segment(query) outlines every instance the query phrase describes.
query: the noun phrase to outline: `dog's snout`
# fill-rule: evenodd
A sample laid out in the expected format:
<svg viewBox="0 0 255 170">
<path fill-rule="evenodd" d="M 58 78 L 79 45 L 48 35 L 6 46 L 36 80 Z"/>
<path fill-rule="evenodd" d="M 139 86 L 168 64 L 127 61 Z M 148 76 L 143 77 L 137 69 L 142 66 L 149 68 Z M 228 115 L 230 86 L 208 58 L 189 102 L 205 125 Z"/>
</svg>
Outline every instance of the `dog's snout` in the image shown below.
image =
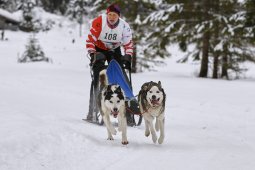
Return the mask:
<svg viewBox="0 0 255 170">
<path fill-rule="evenodd" d="M 155 100 L 156 98 L 156 96 L 154 95 L 152 95 L 152 99 Z"/>
<path fill-rule="evenodd" d="M 117 108 L 113 108 L 113 111 L 116 112 L 119 110 Z"/>
</svg>

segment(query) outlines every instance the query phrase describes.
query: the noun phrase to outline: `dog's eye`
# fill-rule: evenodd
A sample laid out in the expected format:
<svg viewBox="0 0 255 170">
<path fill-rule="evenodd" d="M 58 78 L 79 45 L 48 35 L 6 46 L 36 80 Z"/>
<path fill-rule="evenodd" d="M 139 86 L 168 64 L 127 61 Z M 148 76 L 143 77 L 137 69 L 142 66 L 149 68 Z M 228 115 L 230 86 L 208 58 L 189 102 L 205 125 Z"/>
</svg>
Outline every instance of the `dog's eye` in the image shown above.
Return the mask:
<svg viewBox="0 0 255 170">
<path fill-rule="evenodd" d="M 110 103 L 113 103 L 111 100 Z"/>
<path fill-rule="evenodd" d="M 156 93 L 161 93 L 158 91 L 156 91 Z"/>
<path fill-rule="evenodd" d="M 117 103 L 120 103 L 120 100 L 118 100 Z"/>
<path fill-rule="evenodd" d="M 152 91 L 149 91 L 149 93 L 152 93 Z"/>
</svg>

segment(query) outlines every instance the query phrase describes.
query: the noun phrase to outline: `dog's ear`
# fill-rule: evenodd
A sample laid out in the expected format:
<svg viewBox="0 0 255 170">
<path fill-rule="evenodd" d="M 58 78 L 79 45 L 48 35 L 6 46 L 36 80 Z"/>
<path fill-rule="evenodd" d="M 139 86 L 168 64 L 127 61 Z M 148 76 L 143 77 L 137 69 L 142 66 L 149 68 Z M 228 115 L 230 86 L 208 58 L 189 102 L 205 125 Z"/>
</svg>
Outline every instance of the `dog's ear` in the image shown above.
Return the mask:
<svg viewBox="0 0 255 170">
<path fill-rule="evenodd" d="M 116 93 L 121 93 L 121 87 L 119 85 L 116 90 Z"/>
<path fill-rule="evenodd" d="M 148 88 L 147 84 L 146 86 L 145 84 L 143 87 L 142 85 L 142 90 L 146 91 Z"/>
<path fill-rule="evenodd" d="M 158 84 L 161 89 L 161 81 L 158 81 Z"/>
<path fill-rule="evenodd" d="M 108 85 L 107 87 L 107 91 L 111 91 L 111 85 Z"/>
</svg>

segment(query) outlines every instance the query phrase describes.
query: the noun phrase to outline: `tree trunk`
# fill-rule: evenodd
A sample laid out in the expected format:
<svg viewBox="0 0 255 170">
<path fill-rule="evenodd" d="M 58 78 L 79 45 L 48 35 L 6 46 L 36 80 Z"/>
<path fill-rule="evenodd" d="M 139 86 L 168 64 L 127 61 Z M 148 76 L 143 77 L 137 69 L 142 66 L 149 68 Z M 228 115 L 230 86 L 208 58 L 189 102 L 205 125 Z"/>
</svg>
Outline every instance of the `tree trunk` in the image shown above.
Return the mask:
<svg viewBox="0 0 255 170">
<path fill-rule="evenodd" d="M 209 49 L 209 45 L 210 33 L 208 29 L 209 29 L 209 25 L 207 23 L 205 26 L 206 28 L 204 29 L 206 29 L 203 35 L 203 39 L 202 41 L 203 45 L 202 50 L 202 56 L 200 72 L 199 77 L 207 77 L 208 71 L 208 65 Z M 211 5 L 211 1 L 209 0 L 204 0 L 203 3 L 204 8 L 203 12 L 204 14 L 204 18 L 203 20 L 207 21 L 209 20 L 209 16 L 208 12 L 210 7 L 209 5 Z"/>
<path fill-rule="evenodd" d="M 217 79 L 218 77 L 218 71 L 219 59 L 219 55 L 217 51 L 214 55 L 213 71 L 213 79 Z"/>
<path fill-rule="evenodd" d="M 228 59 L 227 50 L 227 46 L 225 43 L 223 46 L 224 52 L 222 60 L 222 71 L 221 78 L 225 78 L 224 77 L 227 79 L 229 79 L 227 69 L 228 71 Z"/>
<path fill-rule="evenodd" d="M 132 73 L 136 73 L 137 71 L 136 65 L 137 63 L 136 50 L 136 44 L 134 41 L 133 51 L 132 62 L 132 66 L 131 71 Z"/>
<path fill-rule="evenodd" d="M 213 49 L 214 53 L 213 52 L 214 56 L 213 69 L 213 79 L 218 79 L 219 63 L 219 52 L 214 50 Z M 214 48 L 219 42 L 219 23 L 217 19 L 215 22 L 215 28 L 216 26 L 215 30 L 214 43 Z M 219 0 L 214 0 L 214 8 L 217 14 L 218 12 L 219 14 Z"/>
<path fill-rule="evenodd" d="M 208 65 L 209 49 L 209 40 L 210 36 L 209 31 L 206 31 L 203 36 L 203 43 L 202 56 L 201 65 L 199 77 L 207 77 L 208 71 Z"/>
</svg>

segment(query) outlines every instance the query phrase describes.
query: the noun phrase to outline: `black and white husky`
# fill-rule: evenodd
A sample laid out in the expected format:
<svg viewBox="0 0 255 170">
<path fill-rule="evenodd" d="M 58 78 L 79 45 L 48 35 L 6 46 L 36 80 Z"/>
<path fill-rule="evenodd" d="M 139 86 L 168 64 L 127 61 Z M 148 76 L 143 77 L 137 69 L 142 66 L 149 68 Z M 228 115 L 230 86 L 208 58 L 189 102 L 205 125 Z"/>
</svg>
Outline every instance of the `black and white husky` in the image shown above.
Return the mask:
<svg viewBox="0 0 255 170">
<path fill-rule="evenodd" d="M 155 131 L 159 131 L 160 129 L 160 136 L 158 140 L 158 144 L 162 144 L 164 140 L 164 125 L 165 115 L 164 110 L 165 112 L 165 106 L 166 96 L 164 90 L 161 85 L 161 84 L 160 80 L 158 83 L 152 81 L 143 84 L 140 91 L 138 96 L 138 100 L 140 108 L 140 110 L 143 115 L 145 123 L 145 136 L 148 137 L 151 132 L 153 142 L 156 143 L 157 139 L 157 135 Z M 154 118 L 156 118 L 155 129 L 154 128 L 153 122 Z"/>
<path fill-rule="evenodd" d="M 111 135 L 116 135 L 117 131 L 116 130 L 113 126 L 110 120 L 110 116 L 114 116 L 113 117 L 118 119 L 118 130 L 123 132 L 122 133 L 122 142 L 123 146 L 128 144 L 127 135 L 127 125 L 125 103 L 125 96 L 123 91 L 119 85 L 105 85 L 105 86 L 99 95 L 98 100 L 99 110 L 100 108 L 100 113 L 102 116 L 107 129 L 108 135 L 108 140 L 113 140 L 113 136 Z M 105 79 L 102 77 L 106 76 L 104 73 L 100 75 L 100 79 Z"/>
</svg>

